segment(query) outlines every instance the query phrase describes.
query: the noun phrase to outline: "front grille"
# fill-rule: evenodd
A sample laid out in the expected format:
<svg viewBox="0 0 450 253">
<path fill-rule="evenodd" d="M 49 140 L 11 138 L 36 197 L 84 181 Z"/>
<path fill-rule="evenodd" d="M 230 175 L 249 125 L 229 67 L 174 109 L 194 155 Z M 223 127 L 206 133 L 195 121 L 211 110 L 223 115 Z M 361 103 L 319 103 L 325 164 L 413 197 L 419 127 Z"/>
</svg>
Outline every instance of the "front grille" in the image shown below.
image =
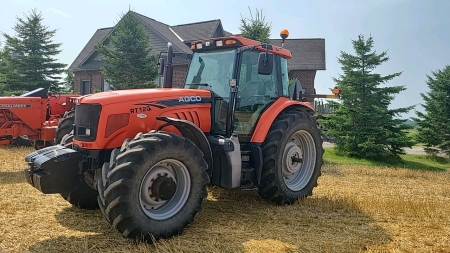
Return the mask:
<svg viewBox="0 0 450 253">
<path fill-rule="evenodd" d="M 75 140 L 92 142 L 96 140 L 97 133 L 100 116 L 101 111 L 102 107 L 100 104 L 82 104 L 77 106 L 76 105 L 75 114 L 75 121 L 74 138 Z"/>
</svg>

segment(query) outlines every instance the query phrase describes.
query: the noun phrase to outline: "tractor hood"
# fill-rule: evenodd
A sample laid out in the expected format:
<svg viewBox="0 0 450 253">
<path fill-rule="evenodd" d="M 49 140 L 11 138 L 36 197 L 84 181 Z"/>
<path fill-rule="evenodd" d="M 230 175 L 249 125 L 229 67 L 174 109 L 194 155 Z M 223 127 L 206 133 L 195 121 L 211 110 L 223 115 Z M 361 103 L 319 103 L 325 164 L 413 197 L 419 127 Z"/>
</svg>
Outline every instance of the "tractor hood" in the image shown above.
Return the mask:
<svg viewBox="0 0 450 253">
<path fill-rule="evenodd" d="M 163 88 L 154 88 L 150 89 L 132 89 L 126 90 L 108 91 L 99 93 L 91 94 L 80 97 L 76 99 L 76 104 L 99 104 L 103 105 L 114 104 L 119 102 L 123 102 L 136 101 L 147 99 L 156 99 L 160 100 L 171 99 L 171 100 L 176 99 L 187 102 L 191 100 L 193 101 L 199 97 L 204 98 L 208 97 L 209 99 L 211 96 L 211 92 L 207 90 L 193 89 L 185 89 Z"/>
</svg>

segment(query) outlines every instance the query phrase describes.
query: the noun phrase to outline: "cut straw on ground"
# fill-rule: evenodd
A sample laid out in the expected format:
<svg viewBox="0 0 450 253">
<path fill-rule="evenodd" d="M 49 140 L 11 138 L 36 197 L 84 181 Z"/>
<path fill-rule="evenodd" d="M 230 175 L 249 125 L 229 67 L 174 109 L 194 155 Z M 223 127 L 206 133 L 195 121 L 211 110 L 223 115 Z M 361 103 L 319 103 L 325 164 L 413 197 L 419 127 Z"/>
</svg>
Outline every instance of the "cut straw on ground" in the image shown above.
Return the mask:
<svg viewBox="0 0 450 253">
<path fill-rule="evenodd" d="M 446 169 L 430 170 L 377 167 L 366 165 L 343 166 L 338 164 L 328 163 L 323 167 L 323 172 L 313 196 L 290 206 L 276 206 L 260 199 L 256 192 L 229 191 L 210 186 L 208 198 L 204 202 L 204 209 L 196 217 L 195 222 L 184 230 L 185 234 L 152 245 L 134 244 L 109 227 L 99 211 L 87 211 L 74 208 L 58 195 L 44 195 L 26 183 L 23 171 L 25 165 L 24 156 L 33 149 L 4 148 L 0 150 L 0 252 L 253 252 L 438 252 L 450 252 L 450 173 Z"/>
</svg>

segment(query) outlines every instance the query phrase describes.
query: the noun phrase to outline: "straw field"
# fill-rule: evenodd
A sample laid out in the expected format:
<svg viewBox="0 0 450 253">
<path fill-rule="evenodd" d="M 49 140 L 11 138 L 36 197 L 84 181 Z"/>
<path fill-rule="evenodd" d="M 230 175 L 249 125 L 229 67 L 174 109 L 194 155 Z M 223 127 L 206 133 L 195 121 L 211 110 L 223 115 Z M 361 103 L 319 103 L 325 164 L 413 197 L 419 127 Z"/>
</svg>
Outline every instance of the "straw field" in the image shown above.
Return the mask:
<svg viewBox="0 0 450 253">
<path fill-rule="evenodd" d="M 433 170 L 384 168 L 362 165 L 347 165 L 328 163 L 323 167 L 323 174 L 313 196 L 290 206 L 275 206 L 261 200 L 255 192 L 228 191 L 217 188 L 210 188 L 208 197 L 204 202 L 204 210 L 197 215 L 194 223 L 186 228 L 183 235 L 167 240 L 159 241 L 156 245 L 134 244 L 109 227 L 99 211 L 85 211 L 72 207 L 58 195 L 44 195 L 27 184 L 22 172 L 25 165 L 24 156 L 32 150 L 23 148 L 6 148 L 0 150 L 0 252 L 225 252 L 446 252 L 450 252 L 450 172 L 441 166 Z"/>
</svg>

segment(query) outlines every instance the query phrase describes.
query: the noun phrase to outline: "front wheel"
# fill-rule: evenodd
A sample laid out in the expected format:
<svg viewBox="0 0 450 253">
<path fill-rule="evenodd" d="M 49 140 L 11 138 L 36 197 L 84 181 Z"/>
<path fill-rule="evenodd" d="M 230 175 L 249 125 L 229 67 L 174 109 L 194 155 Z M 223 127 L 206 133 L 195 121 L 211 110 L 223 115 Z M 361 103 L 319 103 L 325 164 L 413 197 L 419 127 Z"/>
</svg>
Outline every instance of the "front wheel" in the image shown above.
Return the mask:
<svg viewBox="0 0 450 253">
<path fill-rule="evenodd" d="M 322 140 L 320 132 L 314 119 L 309 115 L 305 113 L 297 111 L 291 111 L 280 114 L 273 123 L 262 146 L 263 160 L 263 164 L 261 180 L 259 187 L 259 193 L 262 198 L 280 205 L 285 204 L 290 204 L 301 198 L 312 195 L 313 188 L 317 186 L 317 181 L 321 173 L 321 169 L 323 162 L 323 155 Z"/>
<path fill-rule="evenodd" d="M 102 177 L 98 182 L 99 196 L 98 200 L 106 220 L 125 237 L 151 242 L 160 238 L 169 238 L 183 233 L 184 227 L 193 222 L 196 214 L 202 207 L 202 201 L 207 195 L 206 184 L 210 181 L 207 172 L 207 164 L 200 149 L 190 140 L 176 134 L 152 131 L 146 134 L 139 133 L 133 140 L 126 140 L 117 155 L 113 154 L 110 163 L 102 168 Z"/>
</svg>

